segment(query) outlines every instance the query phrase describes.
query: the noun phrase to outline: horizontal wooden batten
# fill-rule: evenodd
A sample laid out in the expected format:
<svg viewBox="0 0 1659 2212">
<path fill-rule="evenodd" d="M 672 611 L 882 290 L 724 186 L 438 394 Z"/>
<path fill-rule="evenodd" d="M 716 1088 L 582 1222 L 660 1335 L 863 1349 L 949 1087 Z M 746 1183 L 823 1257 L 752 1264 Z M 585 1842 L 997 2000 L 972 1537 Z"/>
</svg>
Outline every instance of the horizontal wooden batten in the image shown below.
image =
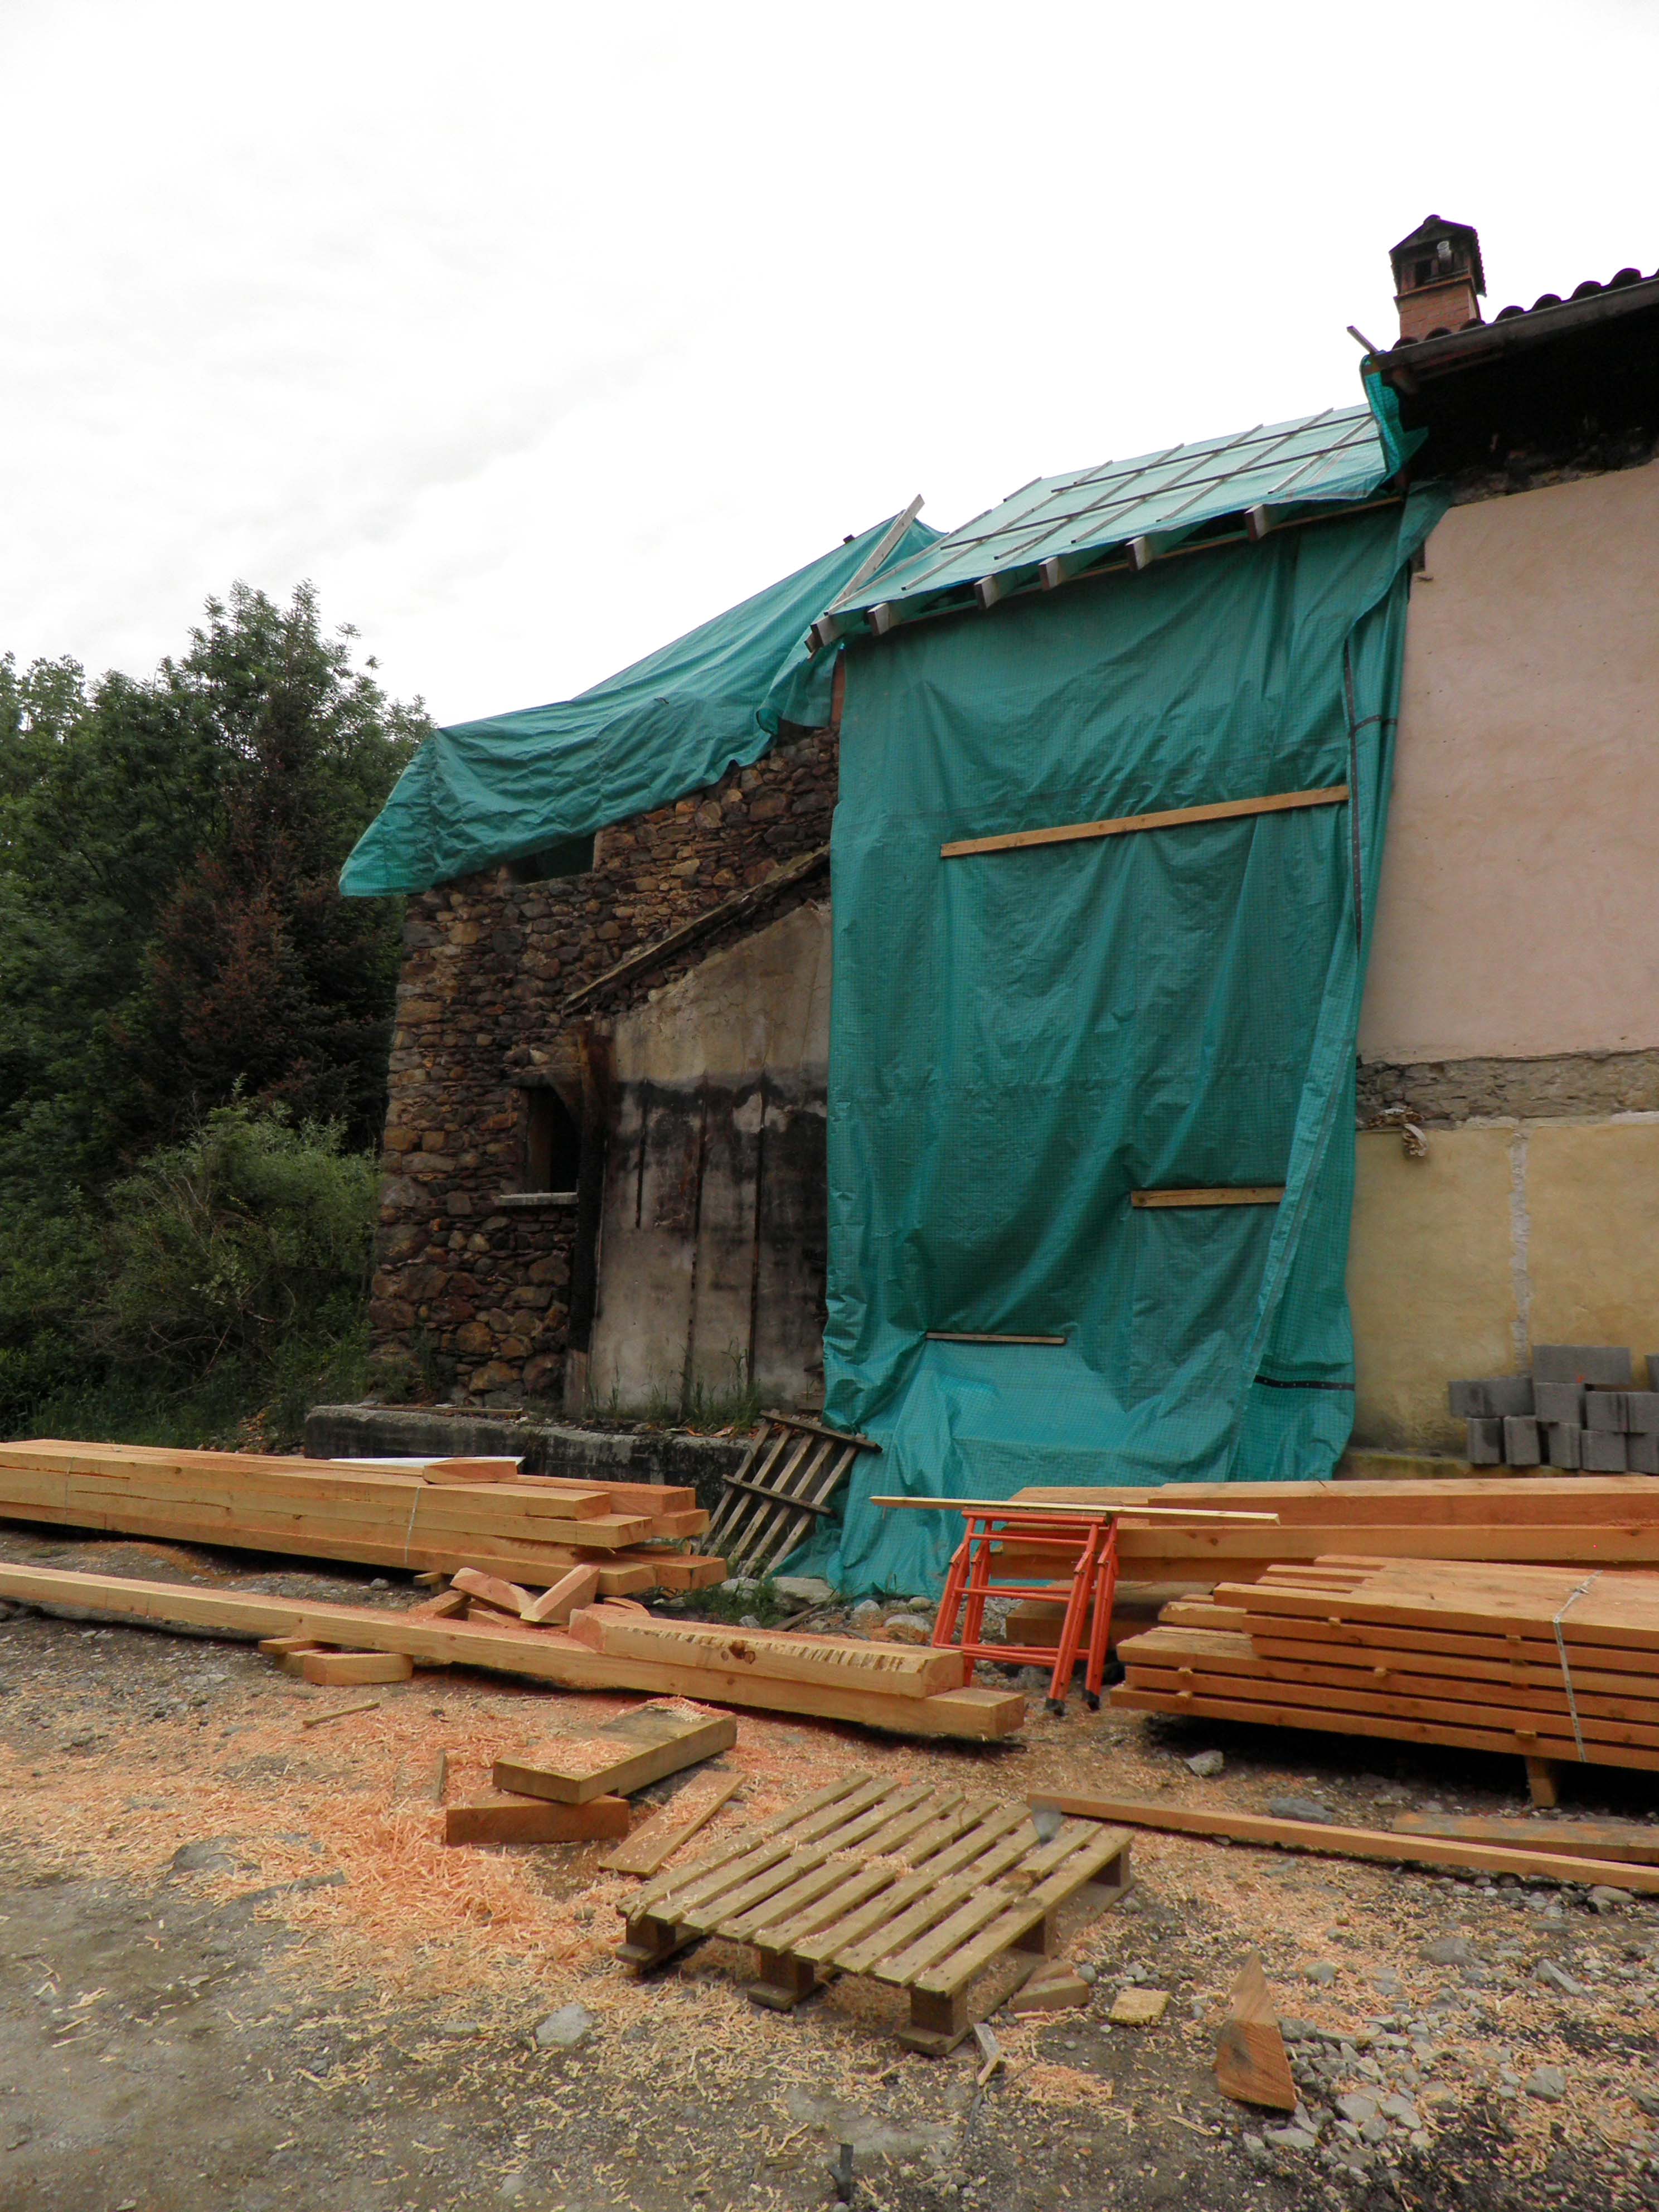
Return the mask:
<svg viewBox="0 0 1659 2212">
<path fill-rule="evenodd" d="M 1004 1345 L 1063 1347 L 1069 1340 L 1063 1335 L 1031 1334 L 1007 1334 L 957 1332 L 930 1331 L 925 1333 L 927 1341 L 975 1345 Z"/>
<path fill-rule="evenodd" d="M 988 837 L 945 842 L 940 848 L 942 858 L 961 857 L 1194 824 L 1343 803 L 1351 796 L 1348 785 L 1342 784 L 1334 787 L 1156 811 L 1139 815 L 1013 832 Z"/>
<path fill-rule="evenodd" d="M 1130 1194 L 1132 1206 L 1137 1209 L 1198 1208 L 1232 1206 L 1277 1205 L 1284 1197 L 1285 1185 L 1221 1187 L 1137 1190 Z"/>
</svg>

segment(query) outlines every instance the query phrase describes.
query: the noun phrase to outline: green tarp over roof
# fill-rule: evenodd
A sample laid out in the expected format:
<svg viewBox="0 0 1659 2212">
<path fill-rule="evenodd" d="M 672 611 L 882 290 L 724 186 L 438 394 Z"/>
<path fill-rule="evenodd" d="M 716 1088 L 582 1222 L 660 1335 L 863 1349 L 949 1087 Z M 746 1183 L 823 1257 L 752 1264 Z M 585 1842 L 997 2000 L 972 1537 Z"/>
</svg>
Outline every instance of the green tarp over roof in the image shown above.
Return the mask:
<svg viewBox="0 0 1659 2212">
<path fill-rule="evenodd" d="M 784 721 L 821 726 L 829 719 L 832 654 L 808 659 L 804 641 L 810 626 L 878 550 L 900 519 L 893 518 L 571 700 L 446 727 L 424 744 L 345 862 L 340 886 L 347 895 L 368 896 L 418 890 L 596 830 L 711 786 L 732 766 L 750 764 L 769 748 Z M 939 533 L 914 520 L 899 532 L 882 566 L 904 560 L 933 544 Z"/>
</svg>

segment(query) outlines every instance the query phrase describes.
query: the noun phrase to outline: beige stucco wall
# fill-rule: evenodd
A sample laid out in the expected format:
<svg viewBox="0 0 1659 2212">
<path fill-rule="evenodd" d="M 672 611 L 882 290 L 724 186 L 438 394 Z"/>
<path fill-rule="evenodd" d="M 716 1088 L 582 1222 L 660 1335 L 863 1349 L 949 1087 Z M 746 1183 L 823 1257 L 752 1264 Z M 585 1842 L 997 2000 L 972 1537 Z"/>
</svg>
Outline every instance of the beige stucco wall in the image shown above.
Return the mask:
<svg viewBox="0 0 1659 2212">
<path fill-rule="evenodd" d="M 827 1067 L 830 991 L 830 931 L 828 902 L 811 902 L 711 957 L 615 1024 L 615 1072 L 620 1082 L 682 1083 L 712 1078 L 731 1080 L 772 1068 L 824 1071 Z"/>
<path fill-rule="evenodd" d="M 1461 1450 L 1463 1430 L 1446 1411 L 1449 1379 L 1518 1371 L 1532 1342 L 1608 1342 L 1659 1355 L 1659 1115 L 1635 1115 L 1597 1121 L 1547 1120 L 1478 1124 L 1430 1131 L 1428 1158 L 1413 1162 L 1393 1133 L 1360 1136 L 1348 1285 L 1355 1330 L 1358 1386 L 1355 1443 L 1419 1450 Z"/>
<path fill-rule="evenodd" d="M 1433 532 L 1411 600 L 1393 803 L 1360 1036 L 1361 1059 L 1395 1063 L 1642 1049 L 1659 1046 L 1659 838 L 1655 830 L 1655 769 L 1659 762 L 1659 463 L 1451 509 Z"/>
</svg>

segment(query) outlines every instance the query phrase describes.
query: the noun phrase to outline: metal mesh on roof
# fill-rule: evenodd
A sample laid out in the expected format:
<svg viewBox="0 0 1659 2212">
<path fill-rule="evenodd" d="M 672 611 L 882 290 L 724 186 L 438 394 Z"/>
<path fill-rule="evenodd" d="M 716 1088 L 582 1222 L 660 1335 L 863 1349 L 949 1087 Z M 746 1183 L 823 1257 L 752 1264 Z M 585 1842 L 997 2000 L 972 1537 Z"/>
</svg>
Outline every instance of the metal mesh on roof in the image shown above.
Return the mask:
<svg viewBox="0 0 1659 2212">
<path fill-rule="evenodd" d="M 1370 405 L 1343 409 L 1038 480 L 832 607 L 833 635 L 852 635 L 864 628 L 872 606 L 884 610 L 875 628 L 941 605 L 991 600 L 1030 584 L 1055 585 L 1132 546 L 1137 567 L 1218 521 L 1261 509 L 1261 528 L 1308 505 L 1360 500 L 1376 489 L 1399 465 L 1400 455 L 1389 453 Z"/>
</svg>

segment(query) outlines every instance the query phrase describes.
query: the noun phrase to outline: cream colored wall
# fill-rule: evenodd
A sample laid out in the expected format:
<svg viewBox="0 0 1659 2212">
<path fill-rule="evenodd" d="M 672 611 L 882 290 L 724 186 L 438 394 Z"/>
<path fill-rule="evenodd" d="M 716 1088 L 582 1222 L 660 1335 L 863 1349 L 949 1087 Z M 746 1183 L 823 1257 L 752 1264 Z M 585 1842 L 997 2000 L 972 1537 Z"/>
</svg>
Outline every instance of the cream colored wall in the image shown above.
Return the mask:
<svg viewBox="0 0 1659 2212">
<path fill-rule="evenodd" d="M 1357 1346 L 1356 1444 L 1460 1452 L 1464 1433 L 1446 1411 L 1448 1380 L 1518 1371 L 1533 1342 L 1608 1343 L 1659 1356 L 1659 1115 L 1635 1115 L 1600 1121 L 1538 1120 L 1430 1130 L 1428 1158 L 1413 1162 L 1393 1133 L 1360 1135 L 1348 1281 Z"/>
<path fill-rule="evenodd" d="M 1394 1063 L 1642 1049 L 1659 1046 L 1659 859 L 1655 774 L 1659 757 L 1659 463 L 1451 509 L 1433 532 L 1411 600 L 1394 793 L 1360 1039 L 1361 1059 Z"/>
</svg>

